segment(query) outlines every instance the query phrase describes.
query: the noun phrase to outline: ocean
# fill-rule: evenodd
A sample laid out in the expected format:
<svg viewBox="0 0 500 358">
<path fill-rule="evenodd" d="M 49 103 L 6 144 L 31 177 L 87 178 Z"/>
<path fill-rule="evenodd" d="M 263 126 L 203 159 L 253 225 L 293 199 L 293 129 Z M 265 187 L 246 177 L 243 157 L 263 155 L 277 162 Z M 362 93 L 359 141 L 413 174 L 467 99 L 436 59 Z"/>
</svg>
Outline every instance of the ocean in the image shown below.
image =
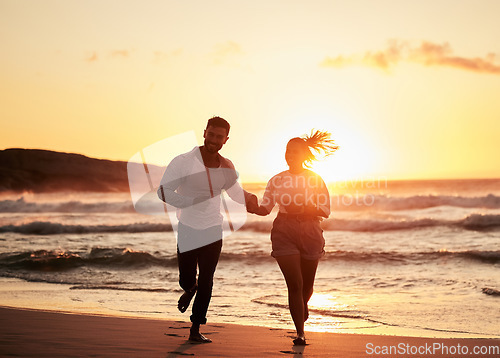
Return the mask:
<svg viewBox="0 0 500 358">
<path fill-rule="evenodd" d="M 413 335 L 433 337 L 500 337 L 500 179 L 391 181 L 382 180 L 350 181 L 329 185 L 333 214 L 322 222 L 326 244 L 326 253 L 319 264 L 306 330 L 336 332 Z M 0 200 L 0 304 L 8 306 L 142 317 L 165 318 L 189 321 L 189 311 L 183 315 L 177 311 L 177 300 L 182 292 L 178 285 L 175 236 L 167 216 L 148 216 L 135 212 L 129 193 L 2 193 Z M 213 296 L 207 321 L 294 329 L 287 306 L 287 291 L 281 272 L 271 255 L 270 231 L 276 212 L 266 217 L 248 216 L 243 227 L 224 239 L 223 250 L 215 276 Z M 262 195 L 264 184 L 246 185 L 247 190 Z"/>
</svg>

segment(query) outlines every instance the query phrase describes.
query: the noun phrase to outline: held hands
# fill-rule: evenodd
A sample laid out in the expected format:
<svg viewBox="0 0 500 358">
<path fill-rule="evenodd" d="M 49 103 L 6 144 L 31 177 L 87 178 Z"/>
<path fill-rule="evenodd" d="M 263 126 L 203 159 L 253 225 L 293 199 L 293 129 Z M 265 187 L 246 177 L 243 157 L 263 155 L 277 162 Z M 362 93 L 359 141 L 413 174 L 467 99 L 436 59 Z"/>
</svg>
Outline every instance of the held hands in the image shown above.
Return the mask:
<svg viewBox="0 0 500 358">
<path fill-rule="evenodd" d="M 258 211 L 259 207 L 257 196 L 253 194 L 252 194 L 248 196 L 246 202 L 246 206 L 247 212 L 251 213 L 255 213 Z"/>
<path fill-rule="evenodd" d="M 258 200 L 256 196 L 252 194 L 251 196 L 247 198 L 246 203 L 247 212 L 261 216 L 265 216 L 269 214 L 270 212 L 265 207 L 258 204 Z"/>
<path fill-rule="evenodd" d="M 270 214 L 264 207 L 259 206 L 257 195 L 251 194 L 246 197 L 246 208 L 247 212 L 263 216 Z M 209 196 L 199 196 L 193 199 L 193 206 L 197 206 L 197 209 L 202 210 L 208 210 L 209 200 L 212 198 Z"/>
</svg>

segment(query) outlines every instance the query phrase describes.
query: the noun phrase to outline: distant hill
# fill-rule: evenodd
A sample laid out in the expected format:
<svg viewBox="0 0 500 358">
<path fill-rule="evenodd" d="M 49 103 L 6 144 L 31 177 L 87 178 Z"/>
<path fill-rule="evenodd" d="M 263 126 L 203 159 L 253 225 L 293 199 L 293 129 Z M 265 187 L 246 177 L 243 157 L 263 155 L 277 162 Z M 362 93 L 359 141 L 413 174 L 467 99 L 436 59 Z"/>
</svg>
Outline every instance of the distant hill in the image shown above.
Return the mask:
<svg viewBox="0 0 500 358">
<path fill-rule="evenodd" d="M 63 191 L 124 192 L 129 190 L 127 175 L 127 162 L 121 161 L 114 161 L 90 158 L 83 155 L 35 149 L 13 149 L 0 150 L 0 191 L 13 191 L 50 192 Z"/>
</svg>

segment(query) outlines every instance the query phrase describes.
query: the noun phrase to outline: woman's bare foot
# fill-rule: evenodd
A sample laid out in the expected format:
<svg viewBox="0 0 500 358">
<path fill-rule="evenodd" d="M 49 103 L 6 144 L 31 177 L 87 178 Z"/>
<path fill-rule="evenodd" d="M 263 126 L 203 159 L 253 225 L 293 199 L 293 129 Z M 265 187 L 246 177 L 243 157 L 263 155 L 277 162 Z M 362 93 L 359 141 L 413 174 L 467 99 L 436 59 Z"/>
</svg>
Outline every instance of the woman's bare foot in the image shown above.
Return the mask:
<svg viewBox="0 0 500 358">
<path fill-rule="evenodd" d="M 306 341 L 305 336 L 299 336 L 293 340 L 294 345 L 300 346 L 304 346 L 306 345 Z"/>
</svg>

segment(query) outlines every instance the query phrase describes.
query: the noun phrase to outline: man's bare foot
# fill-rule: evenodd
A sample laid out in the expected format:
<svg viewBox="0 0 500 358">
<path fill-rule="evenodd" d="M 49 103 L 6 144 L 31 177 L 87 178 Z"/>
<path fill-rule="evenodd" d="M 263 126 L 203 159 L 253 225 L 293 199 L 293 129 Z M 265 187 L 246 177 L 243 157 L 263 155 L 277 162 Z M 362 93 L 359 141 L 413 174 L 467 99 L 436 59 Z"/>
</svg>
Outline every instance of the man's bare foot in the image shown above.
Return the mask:
<svg viewBox="0 0 500 358">
<path fill-rule="evenodd" d="M 197 332 L 195 333 L 191 332 L 189 336 L 189 341 L 199 343 L 210 343 L 213 341 L 208 338 L 202 335 L 201 333 Z"/>
<path fill-rule="evenodd" d="M 189 291 L 185 291 L 181 296 L 178 301 L 178 308 L 181 313 L 184 313 L 187 309 L 188 308 L 191 301 L 197 290 L 197 286 L 194 287 L 194 288 Z"/>
</svg>

